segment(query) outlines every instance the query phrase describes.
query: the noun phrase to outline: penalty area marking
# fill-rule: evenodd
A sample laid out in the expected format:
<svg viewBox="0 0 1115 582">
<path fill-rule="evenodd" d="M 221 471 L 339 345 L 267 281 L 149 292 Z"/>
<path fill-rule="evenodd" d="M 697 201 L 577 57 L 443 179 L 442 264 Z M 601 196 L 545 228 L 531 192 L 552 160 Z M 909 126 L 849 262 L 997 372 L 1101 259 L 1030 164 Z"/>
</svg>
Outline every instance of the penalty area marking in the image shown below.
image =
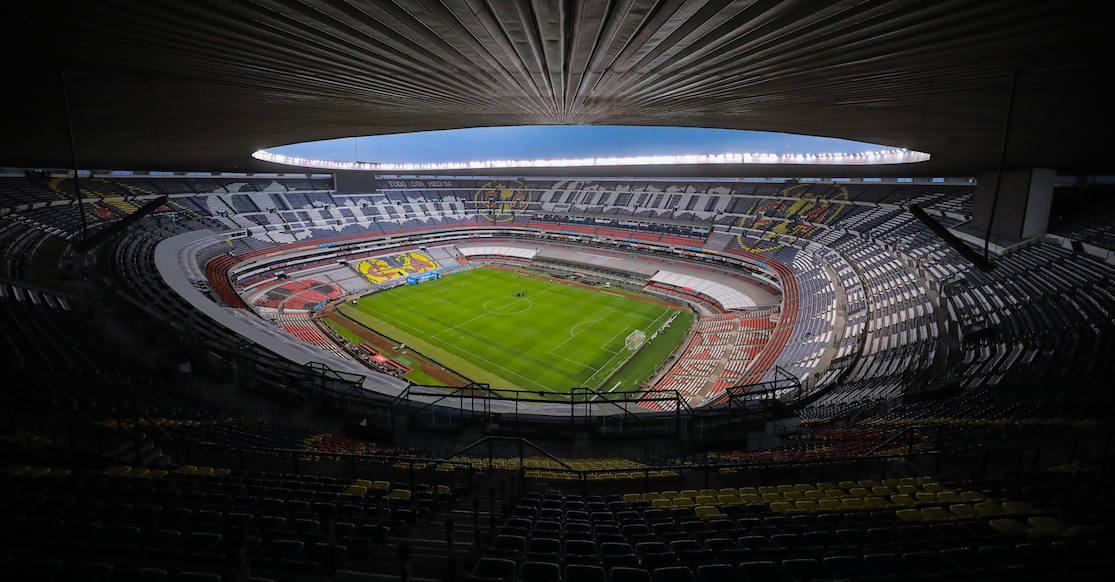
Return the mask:
<svg viewBox="0 0 1115 582">
<path fill-rule="evenodd" d="M 588 324 L 589 327 L 594 324 L 598 322 L 612 313 L 613 312 L 609 312 L 596 320 L 579 322 L 579 323 L 573 325 L 570 330 L 571 337 L 569 338 L 571 339 L 575 338 L 581 331 L 575 331 L 578 326 Z M 555 349 L 566 342 L 562 342 L 559 346 L 555 346 L 554 350 Z"/>
</svg>

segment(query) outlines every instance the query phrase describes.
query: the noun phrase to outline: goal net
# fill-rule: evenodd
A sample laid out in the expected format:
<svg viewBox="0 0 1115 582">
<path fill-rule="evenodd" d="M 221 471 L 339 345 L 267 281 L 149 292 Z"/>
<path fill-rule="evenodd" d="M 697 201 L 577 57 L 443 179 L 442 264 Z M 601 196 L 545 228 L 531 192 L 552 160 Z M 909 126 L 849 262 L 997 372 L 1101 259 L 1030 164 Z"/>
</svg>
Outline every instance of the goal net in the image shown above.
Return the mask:
<svg viewBox="0 0 1115 582">
<path fill-rule="evenodd" d="M 646 336 L 644 332 L 640 330 L 635 330 L 625 338 L 625 343 L 627 350 L 637 350 L 643 345 L 646 339 Z"/>
</svg>

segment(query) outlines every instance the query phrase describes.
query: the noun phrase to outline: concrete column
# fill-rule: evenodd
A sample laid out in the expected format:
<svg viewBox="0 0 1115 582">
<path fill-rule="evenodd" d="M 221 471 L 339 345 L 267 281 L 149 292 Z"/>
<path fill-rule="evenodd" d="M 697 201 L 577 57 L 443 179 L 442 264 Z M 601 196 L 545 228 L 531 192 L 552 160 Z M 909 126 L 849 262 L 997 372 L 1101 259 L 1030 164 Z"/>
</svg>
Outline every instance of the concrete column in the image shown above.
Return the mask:
<svg viewBox="0 0 1115 582">
<path fill-rule="evenodd" d="M 962 230 L 983 240 L 991 222 L 990 239 L 992 244 L 1005 247 L 1046 234 L 1056 174 L 1056 170 L 1041 168 L 1004 170 L 999 188 L 998 204 L 994 203 L 996 180 L 996 171 L 980 172 L 975 193 L 972 221 L 965 225 Z"/>
</svg>

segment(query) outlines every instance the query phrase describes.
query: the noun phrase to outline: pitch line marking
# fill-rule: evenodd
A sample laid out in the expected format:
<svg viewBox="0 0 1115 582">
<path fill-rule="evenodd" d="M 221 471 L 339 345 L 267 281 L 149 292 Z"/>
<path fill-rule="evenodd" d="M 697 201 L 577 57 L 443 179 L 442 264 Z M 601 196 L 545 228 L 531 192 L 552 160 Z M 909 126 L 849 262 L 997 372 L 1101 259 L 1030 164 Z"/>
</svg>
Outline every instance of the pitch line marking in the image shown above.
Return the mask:
<svg viewBox="0 0 1115 582">
<path fill-rule="evenodd" d="M 466 350 L 461 349 L 460 351 L 470 356 L 485 362 L 502 370 L 527 381 L 534 385 L 552 392 L 556 391 L 533 380 L 497 364 Z M 455 350 L 448 349 L 444 344 L 431 335 L 413 329 L 410 333 L 420 336 L 424 336 L 432 343 L 436 343 L 438 347 L 452 354 Z M 389 316 L 384 315 L 384 318 L 390 320 L 396 324 L 403 325 L 403 323 Z"/>
<path fill-rule="evenodd" d="M 649 329 L 653 329 L 663 317 L 668 316 L 673 310 L 666 309 L 663 314 L 654 320 L 648 328 Z M 618 366 L 614 369 L 618 369 L 637 354 L 641 350 L 641 346 L 639 350 L 633 350 L 631 354 Z M 606 369 L 616 357 L 623 353 L 624 350 L 622 350 L 608 360 L 600 369 L 601 370 Z M 585 380 L 586 384 L 599 373 L 599 369 L 594 375 Z M 600 389 L 598 385 L 596 389 Z"/>
<path fill-rule="evenodd" d="M 443 293 L 447 293 L 458 290 L 467 286 L 469 282 L 465 282 L 455 287 L 444 289 L 437 288 L 425 294 L 403 299 L 408 302 L 411 302 L 423 299 L 435 295 Z"/>
<path fill-rule="evenodd" d="M 574 339 L 579 335 L 587 330 L 597 323 L 610 316 L 616 313 L 616 309 L 610 309 L 609 311 L 596 320 L 589 322 L 582 322 L 575 324 L 571 330 L 571 337 L 565 340 L 552 348 L 548 352 L 549 354 L 554 355 L 553 351 L 558 349 L 566 343 Z M 590 323 L 586 328 L 575 333 L 573 333 L 572 329 L 579 325 L 584 324 L 585 323 Z M 578 362 L 581 365 L 586 368 L 595 369 L 585 365 Z"/>
<path fill-rule="evenodd" d="M 507 299 L 503 297 L 498 297 L 487 300 L 482 307 L 489 313 L 499 315 L 513 315 L 523 313 L 531 309 L 533 305 L 529 299 L 522 298 L 518 298 L 511 302 L 492 309 L 488 308 L 488 304 L 494 301 Z M 517 311 L 503 312 L 502 309 L 524 301 L 527 303 L 527 308 Z"/>
</svg>

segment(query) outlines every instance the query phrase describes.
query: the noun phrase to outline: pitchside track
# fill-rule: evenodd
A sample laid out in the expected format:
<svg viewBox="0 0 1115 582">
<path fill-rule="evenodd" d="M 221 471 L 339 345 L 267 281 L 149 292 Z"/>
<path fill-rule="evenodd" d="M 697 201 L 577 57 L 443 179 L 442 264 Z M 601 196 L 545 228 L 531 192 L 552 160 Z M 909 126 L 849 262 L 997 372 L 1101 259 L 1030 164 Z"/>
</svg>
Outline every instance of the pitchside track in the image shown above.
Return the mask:
<svg viewBox="0 0 1115 582">
<path fill-rule="evenodd" d="M 341 308 L 342 314 L 404 343 L 477 381 L 488 382 L 496 389 L 524 389 L 559 395 L 568 394 L 570 388 L 583 386 L 614 393 L 634 389 L 679 343 L 691 321 L 691 314 L 684 312 L 671 324 L 671 331 L 650 342 L 649 338 L 678 310 L 632 298 L 608 289 L 589 290 L 560 282 L 491 268 L 482 268 L 415 285 L 408 285 L 360 299 L 356 308 L 348 304 Z M 648 342 L 638 350 L 627 350 L 624 342 L 636 329 L 645 332 Z M 650 356 L 659 360 L 651 363 L 636 361 Z M 630 358 L 631 362 L 618 374 L 612 375 Z"/>
</svg>

